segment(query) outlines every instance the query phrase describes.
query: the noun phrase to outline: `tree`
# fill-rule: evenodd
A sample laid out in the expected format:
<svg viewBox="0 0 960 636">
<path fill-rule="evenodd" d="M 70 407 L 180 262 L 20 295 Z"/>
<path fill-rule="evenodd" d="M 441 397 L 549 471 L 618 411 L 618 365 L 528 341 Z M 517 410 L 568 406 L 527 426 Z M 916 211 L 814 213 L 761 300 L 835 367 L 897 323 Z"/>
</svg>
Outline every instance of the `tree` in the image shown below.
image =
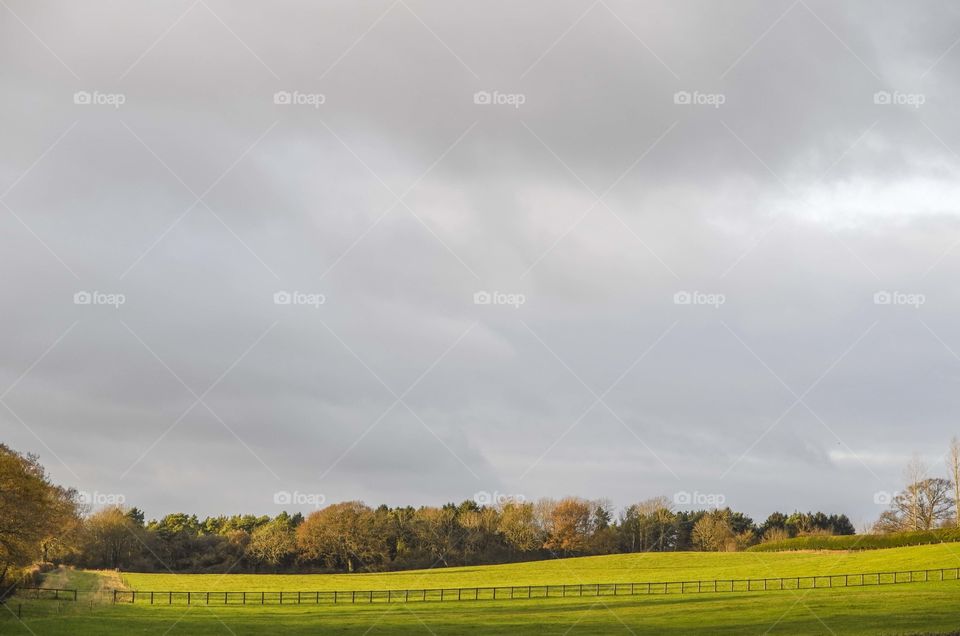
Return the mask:
<svg viewBox="0 0 960 636">
<path fill-rule="evenodd" d="M 96 512 L 84 520 L 81 543 L 82 564 L 90 567 L 115 569 L 128 567 L 141 552 L 143 540 L 142 530 L 128 513 L 119 507 L 109 507 Z"/>
<path fill-rule="evenodd" d="M 297 529 L 296 536 L 298 552 L 302 560 L 325 563 L 330 568 L 354 572 L 357 568 L 372 569 L 386 558 L 386 545 L 384 528 L 378 527 L 378 518 L 372 509 L 358 501 L 350 501 L 331 505 L 310 514 Z"/>
<path fill-rule="evenodd" d="M 450 559 L 461 544 L 464 534 L 464 530 L 457 521 L 457 509 L 451 504 L 440 508 L 428 507 L 420 508 L 415 515 L 414 531 L 420 546 L 428 552 L 432 561 L 448 567 Z"/>
<path fill-rule="evenodd" d="M 620 544 L 622 550 L 628 552 L 663 551 L 674 549 L 677 537 L 677 519 L 671 508 L 671 501 L 665 497 L 657 497 L 631 505 L 624 510 L 619 522 Z"/>
<path fill-rule="evenodd" d="M 0 443 L 0 599 L 9 588 L 8 576 L 15 570 L 28 565 L 42 555 L 44 545 L 65 533 L 70 524 L 76 521 L 78 514 L 75 491 L 62 488 L 53 484 L 35 455 L 23 455 Z"/>
<path fill-rule="evenodd" d="M 953 437 L 950 443 L 947 460 L 948 470 L 948 478 L 952 481 L 953 487 L 953 496 L 955 507 L 955 525 L 960 528 L 960 439 Z"/>
<path fill-rule="evenodd" d="M 522 552 L 529 552 L 542 547 L 544 538 L 538 525 L 532 503 L 509 502 L 503 505 L 500 511 L 498 530 L 510 548 Z"/>
<path fill-rule="evenodd" d="M 952 518 L 953 514 L 952 484 L 949 480 L 941 478 L 925 478 L 908 485 L 903 492 L 897 494 L 891 503 L 891 509 L 884 513 L 875 525 L 875 529 L 880 532 L 889 532 L 919 530 L 928 530 L 935 527 L 941 522 Z"/>
<path fill-rule="evenodd" d="M 703 551 L 731 551 L 752 540 L 752 530 L 746 530 L 736 534 L 732 525 L 732 513 L 729 508 L 712 510 L 703 515 L 694 525 L 692 535 L 694 546 Z"/>
<path fill-rule="evenodd" d="M 556 503 L 550 514 L 550 532 L 544 544 L 544 548 L 564 554 L 568 554 L 583 551 L 587 545 L 587 540 L 591 531 L 591 506 L 589 502 L 575 498 L 565 498 Z"/>
<path fill-rule="evenodd" d="M 478 510 L 470 509 L 460 511 L 457 518 L 458 523 L 463 529 L 464 536 L 462 541 L 465 560 L 469 557 L 474 558 L 478 555 L 482 556 L 496 544 L 499 537 L 497 533 L 500 519 L 500 515 L 497 509 L 490 507 L 483 507 Z"/>
<path fill-rule="evenodd" d="M 249 542 L 246 547 L 246 554 L 251 561 L 257 565 L 265 564 L 271 567 L 276 567 L 282 564 L 295 553 L 297 545 L 295 532 L 288 519 L 279 517 L 273 521 L 254 530 L 250 535 Z"/>
<path fill-rule="evenodd" d="M 904 492 L 894 500 L 894 506 L 899 508 L 901 514 L 905 519 L 905 529 L 915 530 L 920 529 L 920 489 L 915 486 L 926 477 L 927 471 L 926 467 L 918 455 L 915 454 L 905 468 L 904 475 L 907 486 Z"/>
</svg>

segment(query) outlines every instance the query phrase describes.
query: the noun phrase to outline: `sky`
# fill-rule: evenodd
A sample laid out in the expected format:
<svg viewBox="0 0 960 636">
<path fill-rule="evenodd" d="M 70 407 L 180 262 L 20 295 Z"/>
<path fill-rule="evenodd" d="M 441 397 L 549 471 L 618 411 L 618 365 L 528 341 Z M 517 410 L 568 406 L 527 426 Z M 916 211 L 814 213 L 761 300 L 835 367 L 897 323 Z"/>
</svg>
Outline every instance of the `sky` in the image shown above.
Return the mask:
<svg viewBox="0 0 960 636">
<path fill-rule="evenodd" d="M 950 3 L 787 1 L 730 2 L 465 2 L 421 1 L 239 3 L 214 0 L 151 3 L 2 0 L 0 9 L 0 371 L 0 442 L 39 456 L 57 482 L 78 488 L 96 505 L 120 501 L 158 517 L 166 512 L 271 514 L 352 499 L 397 505 L 567 496 L 609 499 L 618 507 L 663 494 L 683 509 L 723 503 L 761 519 L 774 510 L 844 512 L 860 527 L 878 517 L 914 452 L 939 476 L 949 438 L 959 433 L 960 184 L 960 8 Z"/>
</svg>

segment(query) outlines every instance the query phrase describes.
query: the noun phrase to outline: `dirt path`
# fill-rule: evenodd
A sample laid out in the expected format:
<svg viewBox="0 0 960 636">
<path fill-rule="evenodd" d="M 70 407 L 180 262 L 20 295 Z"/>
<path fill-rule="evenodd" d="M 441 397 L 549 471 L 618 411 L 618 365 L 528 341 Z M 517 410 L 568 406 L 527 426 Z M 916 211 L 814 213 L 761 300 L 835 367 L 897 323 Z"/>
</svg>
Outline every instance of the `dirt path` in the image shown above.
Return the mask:
<svg viewBox="0 0 960 636">
<path fill-rule="evenodd" d="M 71 567 L 61 566 L 45 574 L 42 583 L 43 587 L 71 589 L 76 589 L 85 598 L 98 602 L 110 600 L 114 589 L 127 590 L 120 573 L 113 570 L 78 570 Z"/>
</svg>

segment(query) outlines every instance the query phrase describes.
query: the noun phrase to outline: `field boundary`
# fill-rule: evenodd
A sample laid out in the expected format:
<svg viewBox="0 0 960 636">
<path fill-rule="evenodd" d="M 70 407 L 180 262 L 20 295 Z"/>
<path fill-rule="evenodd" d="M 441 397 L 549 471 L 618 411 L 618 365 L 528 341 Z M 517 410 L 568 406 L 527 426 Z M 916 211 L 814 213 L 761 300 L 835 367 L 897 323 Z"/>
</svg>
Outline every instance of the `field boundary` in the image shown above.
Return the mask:
<svg viewBox="0 0 960 636">
<path fill-rule="evenodd" d="M 176 605 L 276 605 L 384 603 L 471 601 L 582 597 L 751 592 L 820 589 L 950 581 L 960 581 L 960 567 L 949 568 L 781 577 L 645 582 L 439 588 L 381 590 L 311 591 L 191 591 L 113 590 L 113 603 Z"/>
<path fill-rule="evenodd" d="M 23 597 L 37 599 L 64 600 L 69 600 L 76 601 L 78 597 L 78 589 L 46 587 L 26 586 L 18 586 L 14 591 L 14 595 L 19 595 Z"/>
</svg>

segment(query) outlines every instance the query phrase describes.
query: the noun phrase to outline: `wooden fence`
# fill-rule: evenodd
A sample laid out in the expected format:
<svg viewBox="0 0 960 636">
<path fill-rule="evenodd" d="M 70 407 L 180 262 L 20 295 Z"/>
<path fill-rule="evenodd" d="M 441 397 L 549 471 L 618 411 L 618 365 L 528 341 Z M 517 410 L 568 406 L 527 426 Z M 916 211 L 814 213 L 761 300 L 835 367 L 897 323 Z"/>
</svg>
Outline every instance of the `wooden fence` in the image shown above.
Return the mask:
<svg viewBox="0 0 960 636">
<path fill-rule="evenodd" d="M 169 591 L 113 590 L 113 603 L 236 605 L 277 605 L 377 603 L 467 601 L 672 594 L 753 592 L 834 588 L 960 580 L 960 567 L 935 569 L 767 578 L 697 580 L 652 582 L 476 587 L 384 590 L 316 591 Z"/>
<path fill-rule="evenodd" d="M 17 587 L 15 593 L 20 596 L 26 598 L 60 600 L 68 600 L 77 601 L 77 589 L 38 587 Z"/>
</svg>

